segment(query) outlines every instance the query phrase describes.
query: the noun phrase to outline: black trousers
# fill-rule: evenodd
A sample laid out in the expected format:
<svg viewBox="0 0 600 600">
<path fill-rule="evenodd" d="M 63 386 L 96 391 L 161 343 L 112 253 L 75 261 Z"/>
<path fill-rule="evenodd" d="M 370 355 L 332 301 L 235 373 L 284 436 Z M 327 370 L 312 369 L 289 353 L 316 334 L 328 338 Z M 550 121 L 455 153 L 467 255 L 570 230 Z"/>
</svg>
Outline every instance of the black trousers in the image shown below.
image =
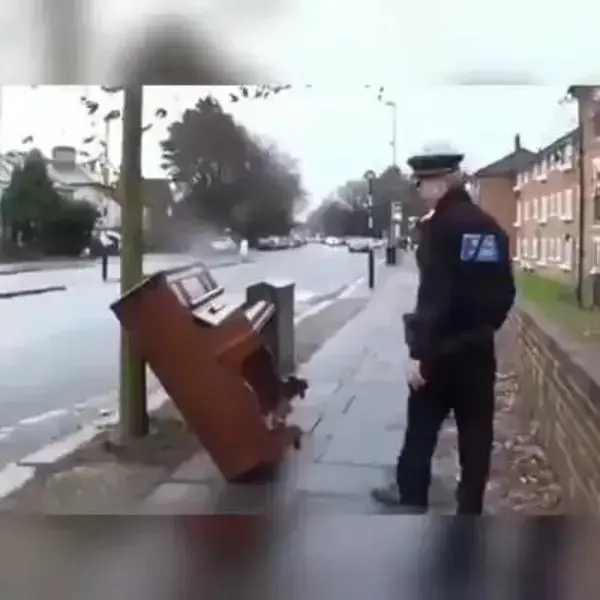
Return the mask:
<svg viewBox="0 0 600 600">
<path fill-rule="evenodd" d="M 412 506 L 427 507 L 431 473 L 431 463 L 442 424 L 449 414 L 453 411 L 458 431 L 458 442 L 461 476 L 456 495 L 459 514 L 481 514 L 489 472 L 492 446 L 495 397 L 494 390 L 496 363 L 493 339 L 451 357 L 444 358 L 424 368 L 424 376 L 427 382 L 421 389 L 411 391 L 408 400 L 407 428 L 403 447 L 397 462 L 397 483 L 404 503 Z"/>
</svg>

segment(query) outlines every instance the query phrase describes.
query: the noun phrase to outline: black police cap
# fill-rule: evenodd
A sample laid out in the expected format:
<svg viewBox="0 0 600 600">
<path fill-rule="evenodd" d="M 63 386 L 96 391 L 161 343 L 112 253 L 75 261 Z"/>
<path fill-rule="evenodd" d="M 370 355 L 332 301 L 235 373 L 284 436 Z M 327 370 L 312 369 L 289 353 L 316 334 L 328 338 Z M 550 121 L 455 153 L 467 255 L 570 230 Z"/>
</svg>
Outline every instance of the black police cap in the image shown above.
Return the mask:
<svg viewBox="0 0 600 600">
<path fill-rule="evenodd" d="M 454 172 L 459 168 L 464 158 L 464 154 L 458 153 L 449 148 L 442 148 L 438 149 L 427 149 L 420 153 L 408 159 L 408 164 L 413 171 L 413 176 L 418 179 L 420 178 L 435 177 Z"/>
</svg>

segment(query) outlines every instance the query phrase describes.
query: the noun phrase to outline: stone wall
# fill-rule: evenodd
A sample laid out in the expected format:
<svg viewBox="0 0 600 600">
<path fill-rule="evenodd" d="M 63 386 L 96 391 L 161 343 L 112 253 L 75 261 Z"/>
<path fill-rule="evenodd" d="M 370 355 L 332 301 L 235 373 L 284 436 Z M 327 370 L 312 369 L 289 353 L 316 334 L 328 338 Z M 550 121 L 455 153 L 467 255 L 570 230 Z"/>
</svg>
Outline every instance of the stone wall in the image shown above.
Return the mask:
<svg viewBox="0 0 600 600">
<path fill-rule="evenodd" d="M 560 329 L 529 306 L 521 306 L 511 318 L 510 326 L 516 337 L 517 355 L 513 364 L 518 378 L 521 403 L 526 413 L 526 417 L 534 419 L 539 425 L 539 441 L 546 449 L 563 488 L 566 512 L 573 513 L 600 514 L 600 347 L 578 343 L 568 337 Z"/>
</svg>

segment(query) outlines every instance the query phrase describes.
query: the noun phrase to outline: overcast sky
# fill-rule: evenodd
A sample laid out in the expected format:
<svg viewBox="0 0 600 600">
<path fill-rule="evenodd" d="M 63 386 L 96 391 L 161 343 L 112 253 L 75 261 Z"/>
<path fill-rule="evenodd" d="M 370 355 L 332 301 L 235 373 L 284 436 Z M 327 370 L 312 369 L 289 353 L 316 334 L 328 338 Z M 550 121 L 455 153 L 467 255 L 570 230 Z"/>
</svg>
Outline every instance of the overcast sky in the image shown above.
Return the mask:
<svg viewBox="0 0 600 600">
<path fill-rule="evenodd" d="M 292 90 L 272 99 L 226 105 L 251 130 L 276 140 L 285 151 L 298 159 L 306 187 L 314 201 L 318 201 L 347 178 L 359 177 L 369 168 L 380 170 L 392 162 L 392 109 L 376 99 L 376 92 L 360 84 L 316 85 L 312 88 Z M 475 168 L 511 151 L 515 133 L 521 132 L 523 144 L 533 149 L 548 142 L 574 124 L 573 107 L 561 106 L 558 101 L 565 91 L 565 86 L 462 86 L 440 85 L 403 87 L 392 83 L 386 86 L 385 98 L 397 102 L 397 125 L 398 159 L 402 167 L 408 155 L 430 140 L 445 139 L 466 153 L 468 166 Z M 20 140 L 31 133 L 40 148 L 47 152 L 55 144 L 71 144 L 82 148 L 81 141 L 93 131 L 93 125 L 78 101 L 85 88 L 40 87 L 34 90 L 28 88 L 4 86 L 0 136 L 3 151 L 20 146 Z M 148 120 L 158 106 L 165 106 L 175 118 L 183 108 L 193 104 L 199 95 L 210 90 L 227 102 L 226 90 L 214 88 L 147 88 L 145 101 Z M 165 134 L 165 126 L 158 126 L 156 130 L 147 134 L 144 147 L 144 170 L 146 176 L 161 176 L 158 142 Z M 111 159 L 117 165 L 120 157 L 120 125 L 114 124 L 111 140 Z M 105 100 L 107 109 L 118 105 L 120 98 Z M 94 88 L 91 96 L 102 98 L 101 94 Z"/>
<path fill-rule="evenodd" d="M 227 107 L 250 129 L 273 138 L 300 162 L 306 188 L 316 202 L 346 179 L 361 176 L 366 169 L 382 169 L 391 162 L 392 112 L 363 86 L 368 82 L 386 87 L 385 100 L 397 102 L 398 159 L 401 167 L 409 154 L 431 140 L 447 140 L 466 153 L 468 166 L 474 169 L 511 151 L 515 134 L 520 132 L 523 144 L 534 150 L 575 126 L 574 106 L 559 103 L 570 83 L 600 83 L 600 70 L 597 25 L 600 21 L 600 4 L 582 0 L 570 0 L 568 8 L 551 6 L 543 0 L 507 0 L 501 4 L 469 0 L 375 0 L 341 3 L 337 0 L 171 0 L 167 5 L 161 0 L 90 0 L 76 4 L 86 13 L 80 16 L 83 43 L 78 50 L 84 63 L 82 75 L 103 82 L 117 63 L 125 61 L 122 42 L 155 35 L 168 16 L 191 28 L 190 45 L 200 39 L 220 51 L 227 65 L 243 65 L 251 80 L 298 82 L 298 89 L 271 100 Z M 0 132 L 2 149 L 11 148 L 30 132 L 44 151 L 59 143 L 78 144 L 89 131 L 89 121 L 78 105 L 79 90 L 29 90 L 5 87 Z M 14 81 L 10 73 L 33 74 L 37 59 L 47 58 L 61 64 L 50 44 L 41 52 L 34 52 L 40 36 L 27 36 L 16 25 L 36 20 L 39 32 L 48 24 L 33 7 L 42 0 L 5 0 L 6 8 L 0 17 L 10 35 L 0 40 L 3 81 Z M 148 114 L 160 105 L 174 113 L 193 102 L 204 90 L 195 87 L 177 92 L 154 88 L 145 95 Z M 145 175 L 160 175 L 157 141 L 165 129 L 147 135 L 144 151 Z M 119 132 L 115 130 L 111 150 L 113 162 L 119 162 Z M 313 83 L 312 90 L 304 90 L 303 83 Z"/>
</svg>

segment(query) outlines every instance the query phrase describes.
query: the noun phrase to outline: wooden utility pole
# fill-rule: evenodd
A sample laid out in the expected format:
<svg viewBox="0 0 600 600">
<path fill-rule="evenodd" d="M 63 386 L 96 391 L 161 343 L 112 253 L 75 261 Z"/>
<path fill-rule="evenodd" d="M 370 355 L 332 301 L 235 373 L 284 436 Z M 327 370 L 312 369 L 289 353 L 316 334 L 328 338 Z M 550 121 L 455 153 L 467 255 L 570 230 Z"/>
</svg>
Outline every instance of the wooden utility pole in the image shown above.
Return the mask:
<svg viewBox="0 0 600 600">
<path fill-rule="evenodd" d="M 143 274 L 143 210 L 141 192 L 141 157 L 143 90 L 141 86 L 126 86 L 124 90 L 122 158 L 119 192 L 122 209 L 121 292 L 125 293 L 141 281 Z M 148 435 L 148 419 L 146 393 L 145 363 L 133 348 L 129 335 L 121 329 L 120 393 L 119 397 L 121 441 L 125 442 Z"/>
</svg>

